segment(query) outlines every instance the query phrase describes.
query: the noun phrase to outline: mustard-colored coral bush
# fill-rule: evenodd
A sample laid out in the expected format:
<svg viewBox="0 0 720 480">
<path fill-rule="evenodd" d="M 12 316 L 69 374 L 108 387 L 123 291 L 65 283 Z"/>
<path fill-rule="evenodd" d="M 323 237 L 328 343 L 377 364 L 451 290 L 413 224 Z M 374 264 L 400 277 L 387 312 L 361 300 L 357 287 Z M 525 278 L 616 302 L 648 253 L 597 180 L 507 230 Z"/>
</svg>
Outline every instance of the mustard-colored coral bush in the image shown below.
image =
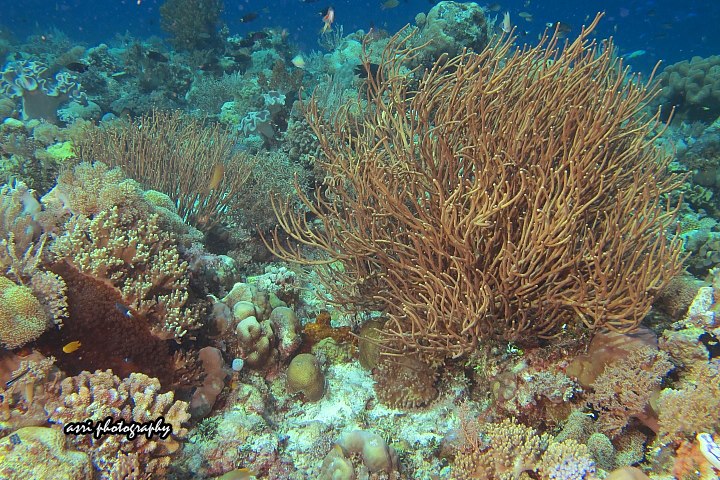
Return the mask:
<svg viewBox="0 0 720 480">
<path fill-rule="evenodd" d="M 390 317 L 384 328 L 387 346 L 397 351 L 418 351 L 430 357 L 460 357 L 474 351 L 480 342 L 493 339 L 529 342 L 554 337 L 579 327 L 628 331 L 637 327 L 650 308 L 656 294 L 681 268 L 681 239 L 666 235 L 675 223 L 676 205 L 663 203 L 668 193 L 679 187 L 681 179 L 666 172 L 671 156 L 653 147 L 659 117 L 641 114 L 653 91 L 623 70 L 609 42 L 601 47 L 589 38 L 598 18 L 576 40 L 562 47 L 558 38 L 544 39 L 538 46 L 512 50 L 512 41 L 501 40 L 479 54 L 468 52 L 454 58 L 443 58 L 422 75 L 407 71 L 403 62 L 414 53 L 399 33 L 385 51 L 377 73 L 367 78 L 367 96 L 332 112 L 322 111 L 314 99 L 305 110 L 325 155 L 317 160 L 328 174 L 313 199 L 298 193 L 310 214 L 293 212 L 288 204 L 276 206 L 282 232 L 276 232 L 272 247 L 279 256 L 294 262 L 327 265 L 320 272 L 331 302 L 349 310 L 382 310 Z M 315 252 L 302 251 L 299 246 L 313 247 Z"/>
<path fill-rule="evenodd" d="M 38 338 L 50 324 L 42 306 L 30 288 L 17 284 L 5 277 L 0 276 L 0 346 L 12 349 L 23 345 Z"/>
</svg>

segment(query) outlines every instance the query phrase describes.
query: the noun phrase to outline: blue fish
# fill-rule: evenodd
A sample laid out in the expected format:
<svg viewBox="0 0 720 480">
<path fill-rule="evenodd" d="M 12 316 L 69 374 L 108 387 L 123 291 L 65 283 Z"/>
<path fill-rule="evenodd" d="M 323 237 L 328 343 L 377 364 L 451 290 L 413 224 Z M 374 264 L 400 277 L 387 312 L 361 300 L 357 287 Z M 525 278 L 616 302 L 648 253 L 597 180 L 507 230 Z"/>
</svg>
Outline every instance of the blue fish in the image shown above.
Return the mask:
<svg viewBox="0 0 720 480">
<path fill-rule="evenodd" d="M 128 307 L 119 302 L 116 302 L 115 305 L 116 309 L 125 316 L 129 318 L 134 318 L 134 316 Z"/>
</svg>

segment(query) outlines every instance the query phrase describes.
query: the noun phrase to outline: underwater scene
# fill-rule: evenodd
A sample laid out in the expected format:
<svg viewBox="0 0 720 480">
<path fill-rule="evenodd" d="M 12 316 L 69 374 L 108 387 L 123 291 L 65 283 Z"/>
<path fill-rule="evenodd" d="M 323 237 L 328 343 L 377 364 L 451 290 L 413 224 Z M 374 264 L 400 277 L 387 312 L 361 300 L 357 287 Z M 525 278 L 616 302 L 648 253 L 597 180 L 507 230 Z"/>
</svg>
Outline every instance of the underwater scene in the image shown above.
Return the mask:
<svg viewBox="0 0 720 480">
<path fill-rule="evenodd" d="M 268 479 L 307 480 L 670 480 L 720 479 L 720 2 L 654 0 L 469 2 L 426 0 L 108 0 L 5 1 L 0 23 L 0 480 Z"/>
</svg>

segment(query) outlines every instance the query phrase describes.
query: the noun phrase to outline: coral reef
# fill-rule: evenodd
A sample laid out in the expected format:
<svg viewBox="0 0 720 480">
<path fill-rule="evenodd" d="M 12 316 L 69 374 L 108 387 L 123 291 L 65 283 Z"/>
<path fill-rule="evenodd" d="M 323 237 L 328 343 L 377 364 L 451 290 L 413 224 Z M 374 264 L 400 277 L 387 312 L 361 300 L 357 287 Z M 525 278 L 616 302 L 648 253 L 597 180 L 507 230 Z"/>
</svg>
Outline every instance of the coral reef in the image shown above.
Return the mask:
<svg viewBox="0 0 720 480">
<path fill-rule="evenodd" d="M 518 479 L 558 480 L 716 478 L 720 472 L 720 301 L 720 126 L 716 90 L 717 57 L 697 58 L 668 67 L 657 88 L 642 83 L 640 52 L 620 55 L 612 43 L 594 39 L 599 16 L 573 40 L 563 40 L 571 25 L 533 20 L 530 2 L 506 23 L 500 5 L 433 1 L 412 25 L 394 34 L 379 27 L 349 32 L 349 9 L 338 6 L 336 22 L 316 39 L 323 52 L 309 52 L 273 8 L 255 11 L 240 3 L 224 14 L 220 0 L 164 0 L 159 25 L 169 37 L 135 38 L 130 31 L 89 46 L 39 22 L 24 42 L 0 28 L 0 323 L 0 478 L 373 480 Z M 409 14 L 393 0 L 381 4 L 382 15 Z M 157 6 L 134 1 L 116 7 L 157 13 Z M 672 104 L 679 115 L 669 126 L 661 122 Z M 533 34 L 540 44 L 521 47 Z"/>
</svg>

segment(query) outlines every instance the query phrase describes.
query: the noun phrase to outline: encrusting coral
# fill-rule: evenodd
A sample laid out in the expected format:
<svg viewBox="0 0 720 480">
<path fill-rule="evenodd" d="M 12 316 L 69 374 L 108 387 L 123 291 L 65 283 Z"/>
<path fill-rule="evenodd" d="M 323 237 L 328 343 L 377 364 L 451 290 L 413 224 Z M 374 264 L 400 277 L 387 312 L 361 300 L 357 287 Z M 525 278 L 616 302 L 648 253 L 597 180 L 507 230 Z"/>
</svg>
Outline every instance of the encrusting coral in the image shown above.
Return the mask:
<svg viewBox="0 0 720 480">
<path fill-rule="evenodd" d="M 14 432 L 16 440 L 12 441 L 11 437 L 6 437 L 0 440 L 0 478 L 27 478 L 65 480 L 90 480 L 94 478 L 93 471 L 89 457 L 86 453 L 68 449 L 66 445 L 66 436 L 60 430 L 43 427 L 24 427 Z"/>
</svg>

